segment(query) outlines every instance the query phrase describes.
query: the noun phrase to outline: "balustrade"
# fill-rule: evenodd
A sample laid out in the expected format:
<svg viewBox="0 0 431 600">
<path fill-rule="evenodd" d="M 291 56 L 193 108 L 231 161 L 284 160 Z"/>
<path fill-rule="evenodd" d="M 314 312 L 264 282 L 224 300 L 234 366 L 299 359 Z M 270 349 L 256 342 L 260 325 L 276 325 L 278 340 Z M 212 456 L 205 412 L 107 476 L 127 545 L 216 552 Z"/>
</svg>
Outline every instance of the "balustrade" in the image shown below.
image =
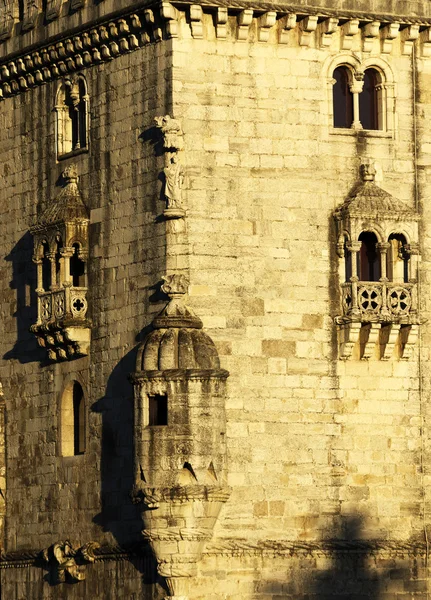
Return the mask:
<svg viewBox="0 0 431 600">
<path fill-rule="evenodd" d="M 394 322 L 409 323 L 416 319 L 417 311 L 416 287 L 414 283 L 371 282 L 353 281 L 342 284 L 342 297 L 343 315 L 364 322 Z"/>
</svg>

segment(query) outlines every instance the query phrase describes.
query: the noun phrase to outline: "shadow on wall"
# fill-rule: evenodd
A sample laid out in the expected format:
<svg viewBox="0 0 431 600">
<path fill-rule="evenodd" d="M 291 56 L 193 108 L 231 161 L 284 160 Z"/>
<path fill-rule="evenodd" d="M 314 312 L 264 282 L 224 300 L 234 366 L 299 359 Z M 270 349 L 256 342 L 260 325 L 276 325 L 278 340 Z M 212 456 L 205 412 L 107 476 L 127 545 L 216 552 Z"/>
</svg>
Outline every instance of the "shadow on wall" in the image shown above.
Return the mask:
<svg viewBox="0 0 431 600">
<path fill-rule="evenodd" d="M 123 547 L 142 541 L 142 522 L 138 508 L 132 502 L 130 496 L 134 481 L 133 389 L 128 376 L 135 368 L 137 349 L 135 348 L 123 357 L 113 370 L 108 380 L 105 396 L 96 401 L 91 407 L 91 411 L 101 413 L 102 417 L 101 468 L 101 481 L 102 511 L 93 519 L 97 524 L 103 527 L 104 531 L 110 531 L 118 544 Z"/>
<path fill-rule="evenodd" d="M 361 516 L 352 515 L 344 517 L 338 526 L 330 530 L 321 542 L 305 544 L 298 542 L 298 553 L 293 552 L 291 567 L 285 580 L 271 581 L 264 585 L 262 591 L 267 594 L 271 593 L 273 598 L 303 600 L 382 600 L 388 596 L 381 594 L 389 580 L 393 584 L 392 575 L 396 568 L 396 560 L 384 560 L 380 566 L 386 569 L 383 573 L 381 567 L 377 573 L 374 562 L 373 552 L 374 544 L 364 540 L 361 534 Z M 304 545 L 310 549 L 304 554 Z M 403 591 L 403 580 L 400 584 Z"/>
<path fill-rule="evenodd" d="M 344 517 L 337 531 L 333 533 L 327 541 L 328 545 L 332 550 L 333 563 L 331 568 L 316 576 L 315 582 L 312 586 L 311 598 L 322 600 L 376 600 L 380 599 L 381 581 L 381 575 L 370 568 L 369 562 L 371 546 L 361 539 L 362 518 L 357 516 Z"/>
<path fill-rule="evenodd" d="M 46 360 L 46 353 L 37 343 L 36 338 L 29 330 L 30 326 L 37 322 L 37 298 L 35 293 L 37 282 L 36 267 L 32 261 L 33 249 L 33 239 L 28 231 L 17 243 L 5 260 L 12 262 L 12 280 L 10 284 L 10 290 L 16 290 L 16 310 L 12 315 L 16 319 L 17 335 L 15 345 L 2 357 L 6 360 L 15 359 L 21 363 L 42 362 Z M 10 297 L 10 305 L 13 305 L 13 297 Z"/>
<path fill-rule="evenodd" d="M 137 553 L 144 560 L 132 561 L 141 572 L 144 584 L 153 584 L 159 581 L 155 560 L 148 545 L 144 541 L 142 535 L 143 524 L 141 514 L 142 507 L 133 504 L 130 495 L 134 482 L 134 431 L 133 408 L 133 388 L 128 377 L 136 369 L 137 346 L 119 361 L 109 377 L 106 389 L 106 394 L 92 405 L 91 410 L 102 414 L 101 477 L 101 497 L 102 511 L 92 520 L 106 532 L 110 532 L 120 547 Z"/>
</svg>

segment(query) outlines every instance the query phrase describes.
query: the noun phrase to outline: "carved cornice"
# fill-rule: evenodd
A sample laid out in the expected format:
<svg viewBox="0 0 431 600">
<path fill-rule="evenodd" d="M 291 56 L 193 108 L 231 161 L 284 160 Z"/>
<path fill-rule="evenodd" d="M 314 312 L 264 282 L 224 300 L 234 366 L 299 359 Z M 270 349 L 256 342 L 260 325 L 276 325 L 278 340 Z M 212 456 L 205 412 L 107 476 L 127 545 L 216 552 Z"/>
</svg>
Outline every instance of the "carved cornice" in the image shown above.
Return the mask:
<svg viewBox="0 0 431 600">
<path fill-rule="evenodd" d="M 208 542 L 202 556 L 218 556 L 241 557 L 253 556 L 294 557 L 348 555 L 352 556 L 361 555 L 375 556 L 377 558 L 425 558 L 427 554 L 426 544 L 422 541 L 386 540 L 359 540 L 355 541 L 341 540 L 310 541 L 274 540 L 248 540 L 239 538 L 219 539 Z M 138 556 L 150 558 L 151 550 L 147 544 L 138 543 L 127 547 L 104 545 L 94 550 L 95 562 L 104 561 L 113 561 L 130 560 Z M 42 550 L 30 549 L 0 554 L 0 569 L 17 568 L 24 568 L 30 566 L 43 566 Z"/>
<path fill-rule="evenodd" d="M 131 15 L 127 15 L 92 26 L 78 32 L 74 32 L 69 36 L 63 36 L 49 42 L 26 49 L 18 54 L 10 55 L 0 61 L 0 99 L 17 94 L 80 70 L 86 67 L 109 61 L 117 56 L 128 53 L 156 39 L 153 29 L 154 22 L 152 10 L 148 9 L 139 16 L 135 13 Z"/>
<path fill-rule="evenodd" d="M 128 560 L 137 556 L 151 556 L 151 551 L 149 547 L 141 542 L 125 547 L 110 545 L 102 545 L 98 547 L 94 547 L 94 562 L 112 560 L 118 561 L 121 560 Z M 15 568 L 21 568 L 31 566 L 44 566 L 45 562 L 44 557 L 44 550 L 36 549 L 26 549 L 18 551 L 5 553 L 0 553 L 0 569 Z"/>
<path fill-rule="evenodd" d="M 187 503 L 191 501 L 222 502 L 226 502 L 231 494 L 231 488 L 215 485 L 211 486 L 207 485 L 189 485 L 187 486 L 165 487 L 149 487 L 151 486 L 136 487 L 132 493 L 132 499 L 134 503 L 142 503 L 151 508 L 155 508 L 162 502 Z"/>
<path fill-rule="evenodd" d="M 168 369 L 161 371 L 159 370 L 135 372 L 129 375 L 129 378 L 132 383 L 144 382 L 150 380 L 168 381 L 173 380 L 191 380 L 206 381 L 210 379 L 227 379 L 229 372 L 224 369 Z"/>
<path fill-rule="evenodd" d="M 228 16 L 234 17 L 236 24 L 236 40 L 247 40 L 249 29 L 255 19 L 257 24 L 259 42 L 268 41 L 270 28 L 277 27 L 279 31 L 279 43 L 286 43 L 285 34 L 296 27 L 300 30 L 300 46 L 308 46 L 321 20 L 325 23 L 321 33 L 326 37 L 321 46 L 327 46 L 331 35 L 341 26 L 346 36 L 346 20 L 367 37 L 367 25 L 379 22 L 382 35 L 387 37 L 386 28 L 392 26 L 391 40 L 400 34 L 405 44 L 410 44 L 419 37 L 419 25 L 423 30 L 420 35 L 423 57 L 431 55 L 431 18 L 318 8 L 293 4 L 277 4 L 266 2 L 248 2 L 244 0 L 201 0 L 200 2 L 182 1 L 173 3 L 165 2 L 138 2 L 134 6 L 87 23 L 81 27 L 66 30 L 39 43 L 32 44 L 10 53 L 0 60 L 0 99 L 15 95 L 82 69 L 108 61 L 146 45 L 166 39 L 178 37 L 180 20 L 189 22 L 192 38 L 202 38 L 205 34 L 202 21 L 205 12 L 216 13 L 216 38 L 227 38 Z M 0 43 L 12 35 L 12 30 L 0 32 Z M 14 33 L 13 37 L 20 41 L 18 33 Z M 410 30 L 400 32 L 400 27 Z M 409 26 L 416 28 L 411 33 Z"/>
<path fill-rule="evenodd" d="M 207 544 L 204 555 L 216 556 L 281 556 L 301 557 L 309 555 L 331 556 L 340 554 L 349 555 L 373 555 L 377 557 L 427 557 L 427 545 L 423 541 L 385 540 L 336 540 L 314 541 L 268 540 L 258 540 L 254 541 L 243 539 L 216 539 Z"/>
</svg>

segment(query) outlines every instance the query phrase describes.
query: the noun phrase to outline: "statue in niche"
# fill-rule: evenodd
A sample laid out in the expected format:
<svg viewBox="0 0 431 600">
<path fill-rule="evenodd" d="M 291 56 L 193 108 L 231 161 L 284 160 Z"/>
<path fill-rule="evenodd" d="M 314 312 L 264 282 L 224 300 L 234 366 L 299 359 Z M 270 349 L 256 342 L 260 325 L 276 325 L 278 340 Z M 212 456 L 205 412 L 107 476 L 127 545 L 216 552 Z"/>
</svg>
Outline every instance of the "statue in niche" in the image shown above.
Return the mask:
<svg viewBox="0 0 431 600">
<path fill-rule="evenodd" d="M 181 197 L 182 193 L 181 191 L 184 179 L 184 174 L 182 166 L 179 162 L 177 154 L 174 153 L 169 159 L 168 165 L 164 168 L 165 182 L 165 188 L 164 193 L 167 203 L 167 209 L 181 209 Z"/>
</svg>

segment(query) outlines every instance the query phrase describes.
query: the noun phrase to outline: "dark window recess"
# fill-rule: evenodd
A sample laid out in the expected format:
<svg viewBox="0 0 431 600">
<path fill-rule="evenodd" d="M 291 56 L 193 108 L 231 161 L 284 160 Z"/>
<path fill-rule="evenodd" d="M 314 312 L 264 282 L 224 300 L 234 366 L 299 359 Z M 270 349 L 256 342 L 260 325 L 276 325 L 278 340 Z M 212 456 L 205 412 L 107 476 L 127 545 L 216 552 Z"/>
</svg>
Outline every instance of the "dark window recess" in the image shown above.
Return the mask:
<svg viewBox="0 0 431 600">
<path fill-rule="evenodd" d="M 57 242 L 56 248 L 55 261 L 55 271 L 56 275 L 55 279 L 58 286 L 60 285 L 61 273 L 61 262 L 60 264 L 61 256 L 62 242 Z"/>
<path fill-rule="evenodd" d="M 168 404 L 167 395 L 161 395 L 158 394 L 154 395 L 149 395 L 149 426 L 163 426 L 168 424 Z"/>
<path fill-rule="evenodd" d="M 74 252 L 70 259 L 70 272 L 72 279 L 72 285 L 75 287 L 85 287 L 85 262 L 80 259 L 78 255 L 79 249 L 78 244 L 73 244 Z"/>
<path fill-rule="evenodd" d="M 367 69 L 364 74 L 364 83 L 362 92 L 359 95 L 359 106 L 360 120 L 363 128 L 369 130 L 375 130 L 379 129 L 378 118 L 378 102 L 377 95 L 378 73 L 373 69 Z"/>
<path fill-rule="evenodd" d="M 345 240 L 344 245 L 344 250 L 345 268 L 345 272 L 346 282 L 349 282 L 352 276 L 352 257 L 351 253 L 348 248 L 347 241 L 348 240 Z"/>
<path fill-rule="evenodd" d="M 43 245 L 42 271 L 42 285 L 44 290 L 46 291 L 50 290 L 51 286 L 51 262 L 48 256 L 50 250 L 49 245 L 45 242 Z"/>
<path fill-rule="evenodd" d="M 349 82 L 348 71 L 346 67 L 339 67 L 333 72 L 333 77 L 335 80 L 333 87 L 333 124 L 335 128 L 350 128 L 353 121 L 353 96 L 349 87 Z"/>
<path fill-rule="evenodd" d="M 362 242 L 359 257 L 359 266 L 358 273 L 359 271 L 361 281 L 379 281 L 381 275 L 380 266 L 380 256 L 377 250 L 377 239 L 374 233 L 370 232 L 362 232 L 358 240 Z"/>
<path fill-rule="evenodd" d="M 84 454 L 85 449 L 85 407 L 83 390 L 79 383 L 75 382 L 73 388 L 73 399 L 74 439 L 74 455 Z"/>
</svg>

